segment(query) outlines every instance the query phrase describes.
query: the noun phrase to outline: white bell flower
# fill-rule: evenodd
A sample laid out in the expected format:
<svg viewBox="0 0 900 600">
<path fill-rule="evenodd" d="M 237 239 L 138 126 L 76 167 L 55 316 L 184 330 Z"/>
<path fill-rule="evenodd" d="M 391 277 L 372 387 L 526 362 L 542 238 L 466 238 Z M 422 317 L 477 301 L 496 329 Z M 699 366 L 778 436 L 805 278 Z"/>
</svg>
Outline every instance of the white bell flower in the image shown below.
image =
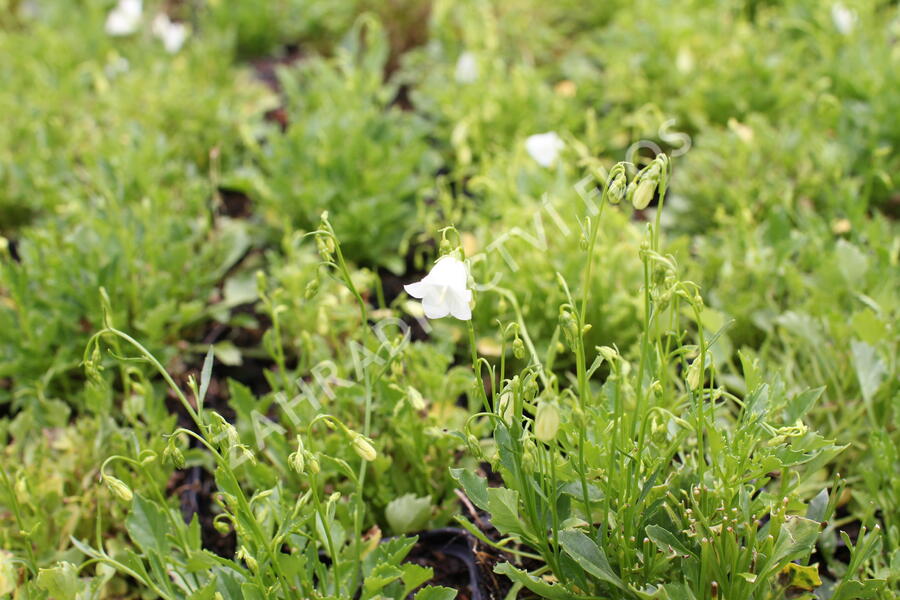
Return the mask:
<svg viewBox="0 0 900 600">
<path fill-rule="evenodd" d="M 142 13 L 142 0 L 120 0 L 115 8 L 108 13 L 105 25 L 105 30 L 108 35 L 113 36 L 126 36 L 134 34 L 138 29 L 140 24 Z"/>
<path fill-rule="evenodd" d="M 525 142 L 525 148 L 530 156 L 543 167 L 551 167 L 557 159 L 560 152 L 565 145 L 562 139 L 554 132 L 546 132 L 548 133 L 536 134 L 528 137 Z"/>
<path fill-rule="evenodd" d="M 466 51 L 459 56 L 455 69 L 455 79 L 457 83 L 464 84 L 469 84 L 475 82 L 478 77 L 478 67 L 475 56 L 472 52 Z"/>
<path fill-rule="evenodd" d="M 174 54 L 180 50 L 186 40 L 188 33 L 188 29 L 185 24 L 171 21 L 165 13 L 160 13 L 154 18 L 151 28 L 154 35 L 162 41 L 167 52 Z"/>
<path fill-rule="evenodd" d="M 849 35 L 855 27 L 857 16 L 855 12 L 840 3 L 834 3 L 831 8 L 831 15 L 833 23 L 838 32 L 843 35 Z"/>
<path fill-rule="evenodd" d="M 472 315 L 470 304 L 472 300 L 472 291 L 467 287 L 469 274 L 466 264 L 453 256 L 448 255 L 439 259 L 434 265 L 431 270 L 421 281 L 403 286 L 407 293 L 413 297 L 422 299 L 422 305 L 426 317 L 433 319 L 441 318 L 450 315 L 461 320 L 470 320 Z"/>
</svg>

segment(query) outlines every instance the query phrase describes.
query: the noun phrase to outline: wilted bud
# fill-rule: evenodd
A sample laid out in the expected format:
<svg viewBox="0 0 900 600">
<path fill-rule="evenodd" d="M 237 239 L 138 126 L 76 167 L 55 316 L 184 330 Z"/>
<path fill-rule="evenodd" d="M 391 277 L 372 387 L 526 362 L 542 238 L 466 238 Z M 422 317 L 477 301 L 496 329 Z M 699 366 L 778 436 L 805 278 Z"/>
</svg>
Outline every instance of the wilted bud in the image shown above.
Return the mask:
<svg viewBox="0 0 900 600">
<path fill-rule="evenodd" d="M 317 250 L 323 262 L 332 262 L 335 246 L 334 241 L 330 235 L 320 234 L 315 236 Z"/>
<path fill-rule="evenodd" d="M 561 309 L 560 314 L 559 321 L 564 334 L 571 347 L 576 347 L 578 338 L 578 326 L 575 317 L 572 312 L 566 309 Z"/>
<path fill-rule="evenodd" d="M 307 283 L 304 294 L 305 299 L 309 300 L 315 297 L 319 291 L 320 283 L 319 279 L 320 278 L 316 277 Z"/>
<path fill-rule="evenodd" d="M 686 379 L 691 390 L 698 390 L 701 384 L 701 357 L 696 357 L 689 366 Z"/>
<path fill-rule="evenodd" d="M 466 438 L 467 446 L 471 454 L 477 458 L 481 456 L 482 452 L 481 445 L 477 437 L 472 434 L 468 434 Z"/>
<path fill-rule="evenodd" d="M 374 461 L 377 457 L 377 453 L 370 440 L 369 440 L 364 436 L 358 433 L 353 436 L 352 444 L 354 451 L 363 459 L 368 462 Z"/>
<path fill-rule="evenodd" d="M 560 425 L 560 418 L 559 411 L 555 403 L 541 401 L 538 406 L 534 426 L 534 434 L 537 439 L 543 442 L 548 443 L 555 439 Z"/>
<path fill-rule="evenodd" d="M 103 481 L 114 495 L 124 502 L 131 502 L 133 498 L 132 490 L 122 481 L 116 477 L 104 474 L 103 477 Z"/>
<path fill-rule="evenodd" d="M 514 415 L 514 401 L 512 393 L 509 391 L 505 391 L 500 394 L 498 405 L 498 414 L 506 424 L 510 424 L 512 422 Z"/>
<path fill-rule="evenodd" d="M 517 336 L 514 340 L 512 346 L 513 354 L 515 358 L 520 360 L 524 359 L 525 355 L 525 348 L 524 343 L 521 338 Z"/>
<path fill-rule="evenodd" d="M 407 390 L 407 398 L 411 406 L 417 411 L 421 411 L 426 409 L 426 403 L 423 397 L 419 391 L 415 388 L 413 386 L 409 386 Z"/>
<path fill-rule="evenodd" d="M 290 454 L 288 460 L 289 464 L 294 471 L 298 474 L 303 474 L 305 465 L 303 451 L 299 450 Z"/>
<path fill-rule="evenodd" d="M 239 560 L 243 560 L 252 571 L 257 572 L 259 568 L 258 563 L 254 557 L 242 546 L 235 555 L 235 558 Z"/>
<path fill-rule="evenodd" d="M 320 473 L 320 464 L 318 459 L 315 454 L 308 454 L 306 457 L 310 473 L 314 475 Z"/>
<path fill-rule="evenodd" d="M 602 346 L 597 348 L 598 353 L 603 357 L 606 361 L 611 363 L 615 361 L 619 356 L 618 352 L 614 348 L 607 346 Z"/>
</svg>

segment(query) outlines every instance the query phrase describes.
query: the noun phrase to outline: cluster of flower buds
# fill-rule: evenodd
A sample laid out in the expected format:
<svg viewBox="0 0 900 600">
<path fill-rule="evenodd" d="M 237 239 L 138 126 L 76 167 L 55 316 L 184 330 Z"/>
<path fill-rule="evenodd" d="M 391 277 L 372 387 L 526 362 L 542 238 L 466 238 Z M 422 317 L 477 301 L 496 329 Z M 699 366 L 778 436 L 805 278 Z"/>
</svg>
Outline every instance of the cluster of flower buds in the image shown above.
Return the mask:
<svg viewBox="0 0 900 600">
<path fill-rule="evenodd" d="M 633 207 L 637 210 L 643 210 L 648 206 L 661 182 L 664 186 L 668 176 L 669 163 L 667 155 L 663 154 L 659 154 L 652 162 L 639 172 L 632 182 L 628 185 L 627 196 L 631 200 Z"/>
</svg>

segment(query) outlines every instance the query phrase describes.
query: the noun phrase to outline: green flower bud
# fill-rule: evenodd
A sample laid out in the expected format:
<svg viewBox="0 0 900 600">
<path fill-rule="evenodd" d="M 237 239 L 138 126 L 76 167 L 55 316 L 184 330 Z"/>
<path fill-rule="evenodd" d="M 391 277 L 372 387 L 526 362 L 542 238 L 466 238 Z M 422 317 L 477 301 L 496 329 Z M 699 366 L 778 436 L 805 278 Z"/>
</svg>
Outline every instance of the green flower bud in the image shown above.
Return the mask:
<svg viewBox="0 0 900 600">
<path fill-rule="evenodd" d="M 497 408 L 498 414 L 506 424 L 511 424 L 514 416 L 514 401 L 512 393 L 508 391 L 504 391 L 500 395 Z"/>
<path fill-rule="evenodd" d="M 256 281 L 257 291 L 260 296 L 263 296 L 267 291 L 268 287 L 267 278 L 265 272 L 259 269 L 256 273 Z"/>
<path fill-rule="evenodd" d="M 627 185 L 625 176 L 623 174 L 616 176 L 610 184 L 607 194 L 607 199 L 611 205 L 619 204 L 625 197 L 627 190 Z"/>
<path fill-rule="evenodd" d="M 355 434 L 352 441 L 352 445 L 355 452 L 364 460 L 368 462 L 374 461 L 377 456 L 377 452 L 369 439 L 360 434 Z"/>
<path fill-rule="evenodd" d="M 420 411 L 425 410 L 427 406 L 425 401 L 421 394 L 418 390 L 411 386 L 409 386 L 407 390 L 407 398 L 410 404 L 416 411 Z"/>
<path fill-rule="evenodd" d="M 310 473 L 314 475 L 320 473 L 320 464 L 318 459 L 316 455 L 312 454 L 308 454 L 306 457 Z"/>
<path fill-rule="evenodd" d="M 183 469 L 185 465 L 185 458 L 182 452 L 175 443 L 175 438 L 170 436 L 166 447 L 163 452 L 163 460 L 171 463 L 178 470 Z"/>
<path fill-rule="evenodd" d="M 658 183 L 649 179 L 641 179 L 636 188 L 632 197 L 632 205 L 637 210 L 643 210 L 648 206 L 653 197 Z"/>
<path fill-rule="evenodd" d="M 332 262 L 335 246 L 334 241 L 330 235 L 320 234 L 315 236 L 317 250 L 323 262 Z"/>
<path fill-rule="evenodd" d="M 320 284 L 318 277 L 316 277 L 307 283 L 304 294 L 304 299 L 310 300 L 316 296 L 319 290 Z"/>
<path fill-rule="evenodd" d="M 598 353 L 608 362 L 612 363 L 618 358 L 619 354 L 615 349 L 608 346 L 602 346 L 597 348 Z"/>
<path fill-rule="evenodd" d="M 299 450 L 290 454 L 288 460 L 289 464 L 294 471 L 298 474 L 303 474 L 304 472 L 305 462 L 303 452 Z"/>
<path fill-rule="evenodd" d="M 524 359 L 526 353 L 524 343 L 520 337 L 516 337 L 513 342 L 512 346 L 513 354 L 515 358 L 520 360 Z"/>
<path fill-rule="evenodd" d="M 578 335 L 578 326 L 575 317 L 570 310 L 561 309 L 559 321 L 564 334 L 570 346 L 573 348 L 577 345 Z"/>
<path fill-rule="evenodd" d="M 560 418 L 559 411 L 555 403 L 541 401 L 538 406 L 535 418 L 534 431 L 535 437 L 542 442 L 548 443 L 555 439 L 560 425 Z"/>
<path fill-rule="evenodd" d="M 701 357 L 698 357 L 693 360 L 688 369 L 686 378 L 690 389 L 696 391 L 701 386 Z"/>
<path fill-rule="evenodd" d="M 231 530 L 231 526 L 228 520 L 224 515 L 220 514 L 215 517 L 213 521 L 213 525 L 215 529 L 219 534 L 224 536 L 229 534 Z"/>
<path fill-rule="evenodd" d="M 127 503 L 132 501 L 133 497 L 133 492 L 125 483 L 116 477 L 104 474 L 103 479 L 110 491 L 121 500 Z"/>
</svg>

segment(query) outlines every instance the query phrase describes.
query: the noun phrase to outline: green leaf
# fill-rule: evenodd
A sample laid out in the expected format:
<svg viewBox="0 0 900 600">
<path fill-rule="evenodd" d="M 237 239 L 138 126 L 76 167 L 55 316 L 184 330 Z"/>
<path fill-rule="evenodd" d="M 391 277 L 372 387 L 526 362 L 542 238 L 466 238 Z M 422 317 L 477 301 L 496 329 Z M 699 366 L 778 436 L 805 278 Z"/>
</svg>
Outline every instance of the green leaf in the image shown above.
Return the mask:
<svg viewBox="0 0 900 600">
<path fill-rule="evenodd" d="M 828 488 L 823 488 L 810 502 L 807 509 L 806 518 L 821 523 L 825 518 L 825 512 L 827 509 L 829 499 Z"/>
<path fill-rule="evenodd" d="M 58 600 L 75 600 L 77 596 L 85 587 L 85 583 L 78 578 L 76 566 L 68 562 L 60 562 L 56 567 L 40 569 L 37 579 L 37 583 L 38 587 L 48 592 L 51 598 Z"/>
<path fill-rule="evenodd" d="M 541 597 L 551 600 L 580 600 L 582 597 L 571 592 L 562 584 L 551 584 L 540 578 L 518 569 L 514 567 L 509 563 L 502 563 L 495 566 L 494 571 L 496 573 L 505 575 L 515 583 L 520 584 Z"/>
<path fill-rule="evenodd" d="M 518 511 L 518 491 L 498 487 L 487 489 L 487 509 L 491 516 L 491 522 L 496 529 L 504 534 L 525 534 Z"/>
<path fill-rule="evenodd" d="M 761 579 L 765 579 L 774 571 L 778 571 L 790 561 L 803 558 L 809 555 L 812 551 L 820 530 L 820 524 L 812 520 L 796 516 L 788 516 L 781 527 L 770 557 L 758 571 Z"/>
<path fill-rule="evenodd" d="M 417 593 L 414 597 L 415 600 L 451 600 L 456 599 L 457 591 L 450 588 L 438 586 L 433 586 L 424 588 Z"/>
<path fill-rule="evenodd" d="M 163 556 L 167 553 L 168 545 L 166 538 L 167 524 L 164 513 L 152 502 L 144 498 L 139 493 L 134 493 L 131 510 L 126 518 L 125 525 L 128 532 L 134 542 L 145 552 L 156 552 Z"/>
<path fill-rule="evenodd" d="M 837 267 L 843 277 L 849 284 L 854 285 L 858 283 L 865 275 L 868 269 L 869 263 L 868 256 L 857 247 L 843 239 L 839 239 L 835 247 L 835 252 Z"/>
<path fill-rule="evenodd" d="M 401 578 L 405 587 L 402 596 L 404 599 L 414 590 L 433 577 L 433 569 L 429 567 L 425 567 L 412 563 L 408 563 L 401 565 L 402 573 Z"/>
<path fill-rule="evenodd" d="M 656 525 L 648 525 L 645 529 L 646 534 L 649 539 L 655 543 L 660 550 L 666 553 L 673 551 L 678 554 L 684 556 L 697 556 L 689 549 L 672 533 L 660 526 Z"/>
<path fill-rule="evenodd" d="M 201 372 L 200 386 L 199 391 L 199 400 L 201 401 L 205 398 L 211 378 L 215 352 L 214 347 L 210 346 L 206 355 Z"/>
<path fill-rule="evenodd" d="M 852 341 L 851 346 L 852 359 L 864 401 L 870 403 L 881 384 L 888 370 L 874 347 L 864 342 Z"/>
<path fill-rule="evenodd" d="M 488 488 L 486 478 L 479 476 L 469 469 L 455 468 L 450 469 L 451 476 L 461 487 L 469 499 L 479 508 L 486 511 L 488 510 Z"/>
<path fill-rule="evenodd" d="M 431 516 L 432 501 L 430 497 L 417 497 L 413 492 L 394 499 L 387 506 L 385 510 L 385 517 L 392 531 L 397 535 L 418 531 L 423 528 Z"/>
<path fill-rule="evenodd" d="M 363 598 L 370 598 L 376 595 L 386 586 L 402 577 L 403 573 L 401 569 L 394 565 L 383 563 L 375 567 L 369 575 L 364 579 L 364 591 Z"/>
<path fill-rule="evenodd" d="M 622 590 L 626 589 L 624 583 L 612 569 L 602 549 L 582 531 L 574 529 L 569 529 L 559 532 L 559 542 L 565 552 L 581 566 L 584 570 L 595 578 L 610 584 Z"/>
</svg>

